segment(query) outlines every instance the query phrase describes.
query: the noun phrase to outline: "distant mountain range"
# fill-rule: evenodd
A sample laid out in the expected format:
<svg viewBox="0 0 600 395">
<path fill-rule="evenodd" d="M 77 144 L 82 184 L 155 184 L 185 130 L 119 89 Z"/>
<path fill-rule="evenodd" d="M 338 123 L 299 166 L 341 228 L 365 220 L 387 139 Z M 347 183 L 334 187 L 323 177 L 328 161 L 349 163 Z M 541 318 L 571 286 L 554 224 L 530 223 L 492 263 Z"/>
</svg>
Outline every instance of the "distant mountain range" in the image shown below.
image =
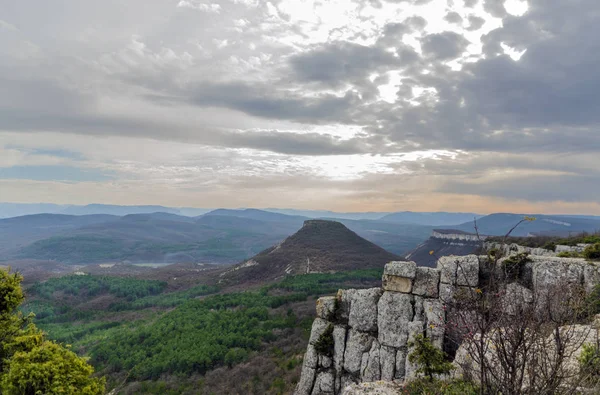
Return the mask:
<svg viewBox="0 0 600 395">
<path fill-rule="evenodd" d="M 381 268 L 390 261 L 403 259 L 385 250 L 361 237 L 339 222 L 333 221 L 311 219 L 304 222 L 300 230 L 280 243 L 265 250 L 246 261 L 234 267 L 224 274 L 224 279 L 239 282 L 262 282 L 274 280 L 290 275 L 312 273 L 322 273 L 377 268 Z"/>
<path fill-rule="evenodd" d="M 30 259 L 47 260 L 76 264 L 129 261 L 134 262 L 188 262 L 231 263 L 240 262 L 281 241 L 302 227 L 306 217 L 292 216 L 253 209 L 239 210 L 219 209 L 197 217 L 187 217 L 165 212 L 119 216 L 107 215 L 88 215 L 40 214 L 17 217 L 0 220 L 0 260 Z M 399 255 L 406 253 L 427 238 L 431 228 L 425 226 L 365 220 L 339 220 L 351 229 L 368 240 Z"/>
<path fill-rule="evenodd" d="M 131 214 L 146 214 L 158 212 L 163 212 L 186 216 L 196 216 L 201 215 L 213 209 L 195 208 L 175 208 L 153 205 L 126 206 L 120 205 L 91 204 L 87 205 L 61 205 L 42 203 L 33 203 L 29 204 L 15 203 L 0 203 L 0 218 L 6 218 L 44 213 L 49 214 L 82 215 L 86 215 L 103 214 L 121 216 Z"/>
<path fill-rule="evenodd" d="M 132 214 L 149 214 L 157 212 L 169 213 L 183 216 L 196 217 L 210 212 L 216 215 L 237 215 L 241 212 L 259 212 L 263 213 L 267 212 L 290 216 L 308 218 L 327 218 L 353 220 L 379 220 L 397 223 L 406 223 L 430 226 L 444 226 L 462 223 L 482 215 L 470 213 L 424 212 L 413 212 L 407 211 L 394 213 L 386 212 L 336 212 L 324 210 L 304 210 L 271 208 L 263 209 L 217 209 L 217 210 L 202 208 L 170 207 L 151 205 L 128 206 L 96 204 L 91 204 L 83 206 L 79 205 L 31 204 L 7 203 L 0 203 L 0 218 L 4 218 L 43 213 L 73 215 L 88 215 L 101 214 L 121 216 Z"/>
<path fill-rule="evenodd" d="M 67 207 L 62 210 L 74 213 L 105 211 L 120 214 L 88 214 L 84 215 L 50 214 L 38 214 L 0 219 L 0 260 L 31 259 L 52 260 L 63 263 L 80 264 L 107 262 L 170 262 L 236 263 L 247 259 L 291 235 L 303 226 L 304 222 L 312 217 L 255 209 L 218 209 L 195 216 L 184 216 L 173 212 L 182 209 L 170 209 L 159 206 L 115 206 L 91 205 L 83 207 Z M 403 212 L 387 214 L 381 219 L 353 219 L 329 217 L 321 219 L 338 221 L 359 236 L 396 255 L 404 255 L 425 241 L 437 226 L 430 223 L 446 223 L 467 218 L 462 224 L 440 226 L 467 232 L 474 232 L 473 217 L 477 219 L 480 234 L 503 235 L 521 219 L 524 215 L 501 213 L 482 217 L 471 213 L 421 213 Z M 600 217 L 588 216 L 560 216 L 538 215 L 536 221 L 524 223 L 513 232 L 514 237 L 533 234 L 562 234 L 600 231 Z M 141 213 L 121 215 L 130 211 L 143 211 Z M 165 211 L 147 213 L 143 212 L 156 209 Z"/>
</svg>

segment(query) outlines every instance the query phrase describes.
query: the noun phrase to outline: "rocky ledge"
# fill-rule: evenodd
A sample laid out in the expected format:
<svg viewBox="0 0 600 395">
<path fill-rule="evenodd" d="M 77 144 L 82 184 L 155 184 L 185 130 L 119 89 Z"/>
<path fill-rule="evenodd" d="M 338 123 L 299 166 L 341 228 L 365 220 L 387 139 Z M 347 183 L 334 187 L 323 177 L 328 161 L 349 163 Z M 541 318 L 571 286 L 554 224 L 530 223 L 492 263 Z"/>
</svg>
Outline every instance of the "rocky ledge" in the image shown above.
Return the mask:
<svg viewBox="0 0 600 395">
<path fill-rule="evenodd" d="M 479 285 L 480 264 L 486 257 L 470 255 L 443 257 L 438 260 L 436 268 L 417 267 L 414 262 L 390 262 L 385 266 L 381 288 L 339 290 L 336 296 L 320 298 L 317 302 L 317 317 L 314 321 L 303 364 L 302 374 L 294 394 L 301 395 L 372 393 L 365 392 L 356 384 L 380 381 L 389 382 L 414 378 L 416 369 L 408 360 L 410 339 L 419 334 L 425 334 L 440 349 L 447 335 L 445 327 L 445 302 L 451 300 L 456 291 L 474 289 Z M 519 284 L 530 284 L 530 289 L 516 283 L 506 289 L 515 294 L 507 296 L 508 301 L 526 297 L 528 293 L 559 283 L 582 284 L 588 291 L 600 282 L 600 272 L 599 267 L 584 260 L 543 256 L 531 256 L 530 262 L 526 263 Z M 391 384 L 370 385 L 381 394 L 389 393 Z"/>
</svg>

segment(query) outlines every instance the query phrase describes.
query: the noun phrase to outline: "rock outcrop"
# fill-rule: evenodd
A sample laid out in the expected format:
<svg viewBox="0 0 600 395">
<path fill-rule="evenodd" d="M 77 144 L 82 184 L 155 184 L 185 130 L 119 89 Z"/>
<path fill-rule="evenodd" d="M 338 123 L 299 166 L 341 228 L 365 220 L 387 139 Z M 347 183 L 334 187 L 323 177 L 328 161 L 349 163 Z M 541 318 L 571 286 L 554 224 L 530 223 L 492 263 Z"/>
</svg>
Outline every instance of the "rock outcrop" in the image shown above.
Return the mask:
<svg viewBox="0 0 600 395">
<path fill-rule="evenodd" d="M 486 257 L 473 255 L 441 257 L 437 262 L 437 268 L 417 267 L 414 262 L 390 262 L 385 266 L 381 288 L 340 290 L 335 297 L 320 298 L 317 303 L 317 317 L 314 322 L 304 361 L 301 378 L 294 394 L 305 395 L 356 393 L 362 386 L 351 385 L 367 382 L 404 380 L 415 376 L 416 367 L 411 365 L 408 359 L 410 339 L 419 334 L 425 334 L 436 346 L 441 348 L 446 337 L 452 335 L 446 331 L 446 303 L 459 291 L 473 291 L 479 284 L 481 263 Z M 507 310 L 515 309 L 515 303 L 526 303 L 531 297 L 531 293 L 565 281 L 582 285 L 589 291 L 600 282 L 600 267 L 581 259 L 562 258 L 532 255 L 523 272 L 523 284 L 530 284 L 529 288 L 516 283 L 508 287 Z M 333 343 L 333 347 L 325 350 L 317 345 Z M 392 387 L 383 386 L 379 389 L 383 395 Z"/>
</svg>

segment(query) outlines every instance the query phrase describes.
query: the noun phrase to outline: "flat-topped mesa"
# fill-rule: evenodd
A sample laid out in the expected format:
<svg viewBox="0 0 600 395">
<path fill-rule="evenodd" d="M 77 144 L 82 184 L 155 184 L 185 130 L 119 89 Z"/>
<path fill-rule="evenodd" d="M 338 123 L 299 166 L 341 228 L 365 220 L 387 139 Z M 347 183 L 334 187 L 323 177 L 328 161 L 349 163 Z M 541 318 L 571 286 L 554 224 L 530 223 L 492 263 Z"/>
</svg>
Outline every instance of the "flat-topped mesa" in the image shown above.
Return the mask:
<svg viewBox="0 0 600 395">
<path fill-rule="evenodd" d="M 316 305 L 317 317 L 313 323 L 310 339 L 304 359 L 301 378 L 295 391 L 296 395 L 340 395 L 347 386 L 355 383 L 412 379 L 416 374 L 416 368 L 407 358 L 411 351 L 408 345 L 411 339 L 418 334 L 425 334 L 437 347 L 442 348 L 445 338 L 453 336 L 452 332 L 447 332 L 445 303 L 451 300 L 457 291 L 471 289 L 479 286 L 480 262 L 487 257 L 472 255 L 462 256 L 447 256 L 439 259 L 435 268 L 419 267 L 412 261 L 392 261 L 385 265 L 381 288 L 339 290 L 337 295 L 319 298 Z M 531 256 L 523 271 L 525 278 L 506 288 L 515 296 L 527 294 L 561 281 L 567 281 L 583 285 L 588 292 L 600 281 L 600 271 L 598 265 L 576 259 L 539 256 Z M 530 290 L 519 284 L 530 284 Z"/>
</svg>

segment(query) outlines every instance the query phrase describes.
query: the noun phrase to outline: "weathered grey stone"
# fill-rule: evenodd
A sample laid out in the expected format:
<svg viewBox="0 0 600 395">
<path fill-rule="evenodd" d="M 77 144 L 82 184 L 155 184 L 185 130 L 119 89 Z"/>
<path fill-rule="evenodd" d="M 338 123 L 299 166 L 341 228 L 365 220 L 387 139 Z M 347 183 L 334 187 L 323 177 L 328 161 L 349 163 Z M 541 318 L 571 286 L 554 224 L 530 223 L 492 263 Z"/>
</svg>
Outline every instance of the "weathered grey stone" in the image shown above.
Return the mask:
<svg viewBox="0 0 600 395">
<path fill-rule="evenodd" d="M 319 367 L 326 368 L 330 368 L 332 365 L 332 358 L 328 356 L 324 355 L 320 355 L 318 356 L 319 362 Z"/>
<path fill-rule="evenodd" d="M 303 367 L 301 376 L 297 386 L 295 390 L 294 395 L 311 395 L 313 387 L 315 380 L 316 370 L 313 368 Z"/>
<path fill-rule="evenodd" d="M 450 284 L 454 285 L 456 283 L 457 257 L 455 256 L 443 256 L 438 259 L 437 264 L 437 268 L 440 272 L 440 282 L 444 284 Z"/>
<path fill-rule="evenodd" d="M 479 283 L 479 260 L 478 256 L 474 255 L 468 255 L 466 256 L 458 257 L 457 262 L 457 266 L 456 285 L 460 286 L 477 287 Z"/>
<path fill-rule="evenodd" d="M 441 283 L 464 286 L 476 287 L 478 285 L 479 277 L 479 258 L 475 255 L 470 255 L 466 256 L 446 256 L 439 259 L 437 263 L 437 267 L 440 271 L 440 279 Z"/>
<path fill-rule="evenodd" d="M 329 370 L 318 373 L 313 388 L 312 395 L 317 395 L 334 394 L 334 380 L 335 380 L 333 372 Z"/>
<path fill-rule="evenodd" d="M 413 316 L 412 295 L 389 292 L 385 292 L 380 299 L 378 305 L 378 339 L 381 344 L 398 348 L 404 346 L 408 338 L 407 327 L 408 323 L 412 320 Z"/>
<path fill-rule="evenodd" d="M 436 269 L 425 267 L 418 267 L 416 270 L 416 274 L 413 285 L 412 292 L 413 294 L 423 296 L 429 298 L 437 298 L 439 293 L 438 289 L 439 287 L 440 271 Z"/>
<path fill-rule="evenodd" d="M 343 367 L 344 355 L 346 344 L 346 327 L 338 325 L 334 327 L 333 334 L 334 343 L 333 362 L 333 366 L 337 376 L 340 375 Z"/>
<path fill-rule="evenodd" d="M 363 382 L 377 381 L 381 379 L 380 352 L 380 345 L 378 341 L 374 340 L 371 348 L 366 359 L 366 364 L 363 366 L 361 366 L 361 377 Z"/>
<path fill-rule="evenodd" d="M 575 246 L 561 245 L 556 245 L 555 250 L 556 253 L 569 252 L 573 252 L 580 253 L 584 251 L 585 249 L 589 244 L 579 244 Z"/>
<path fill-rule="evenodd" d="M 400 383 L 390 382 L 383 382 L 369 382 L 363 383 L 353 384 L 345 388 L 341 395 L 397 395 L 402 393 L 402 386 Z"/>
<path fill-rule="evenodd" d="M 385 381 L 391 381 L 394 379 L 396 360 L 396 349 L 385 345 L 381 345 L 380 350 L 381 379 Z"/>
<path fill-rule="evenodd" d="M 356 290 L 352 296 L 350 303 L 349 326 L 357 330 L 365 332 L 373 332 L 377 330 L 377 305 L 382 293 L 381 288 L 370 288 L 372 289 Z"/>
<path fill-rule="evenodd" d="M 317 368 L 318 364 L 318 354 L 314 346 L 310 344 L 307 346 L 307 350 L 305 354 L 303 362 L 303 366 L 314 369 Z"/>
<path fill-rule="evenodd" d="M 393 261 L 386 264 L 384 268 L 384 274 L 392 276 L 414 279 L 416 274 L 416 263 L 411 261 Z"/>
<path fill-rule="evenodd" d="M 583 266 L 584 270 L 583 272 L 584 274 L 584 285 L 586 293 L 590 293 L 596 285 L 600 284 L 600 268 L 598 264 L 590 262 L 588 262 Z"/>
<path fill-rule="evenodd" d="M 341 393 L 344 393 L 348 387 L 352 386 L 358 383 L 355 377 L 351 375 L 345 374 L 341 377 Z"/>
<path fill-rule="evenodd" d="M 439 292 L 439 299 L 444 303 L 449 303 L 453 301 L 456 290 L 456 286 L 451 284 L 445 283 L 440 283 Z"/>
<path fill-rule="evenodd" d="M 424 300 L 424 307 L 426 319 L 427 335 L 435 346 L 441 349 L 443 344 L 443 340 L 445 331 L 445 315 L 444 306 L 440 300 Z"/>
<path fill-rule="evenodd" d="M 402 348 L 397 350 L 396 356 L 396 360 L 395 373 L 394 375 L 395 379 L 400 380 L 404 379 L 406 375 L 405 373 L 406 367 L 406 361 L 408 353 L 407 349 L 408 348 L 404 347 Z"/>
<path fill-rule="evenodd" d="M 350 328 L 344 355 L 343 367 L 346 371 L 352 374 L 358 374 L 360 371 L 363 355 L 365 352 L 369 351 L 373 343 L 374 337 L 366 333 L 351 329 Z"/>
<path fill-rule="evenodd" d="M 424 309 L 423 304 L 424 298 L 420 296 L 414 296 L 414 315 L 412 319 L 412 320 L 417 321 L 425 321 Z"/>
<path fill-rule="evenodd" d="M 584 279 L 584 267 L 587 263 L 582 259 L 550 257 L 540 257 L 532 256 L 529 258 L 533 260 L 533 279 L 534 293 L 547 291 L 554 287 L 563 287 L 566 285 L 573 285 L 582 284 Z"/>
<path fill-rule="evenodd" d="M 416 336 L 420 334 L 424 334 L 425 322 L 421 321 L 413 321 L 408 324 L 408 343 L 414 341 Z"/>
<path fill-rule="evenodd" d="M 405 293 L 412 293 L 413 281 L 412 279 L 388 275 L 384 274 L 382 278 L 382 287 L 385 291 L 389 291 Z"/>
<path fill-rule="evenodd" d="M 330 324 L 329 322 L 325 320 L 320 318 L 316 318 L 313 322 L 310 336 L 309 340 L 309 344 L 313 345 L 317 342 L 320 337 Z"/>
<path fill-rule="evenodd" d="M 336 297 L 332 296 L 328 296 L 324 297 L 320 297 L 316 303 L 316 307 L 317 317 L 327 320 L 334 316 L 336 301 Z"/>
<path fill-rule="evenodd" d="M 532 291 L 521 285 L 517 283 L 511 283 L 506 286 L 505 292 L 502 298 L 502 307 L 504 311 L 508 314 L 512 315 L 516 315 L 523 311 L 524 308 L 529 304 L 533 303 L 533 295 Z"/>
</svg>

